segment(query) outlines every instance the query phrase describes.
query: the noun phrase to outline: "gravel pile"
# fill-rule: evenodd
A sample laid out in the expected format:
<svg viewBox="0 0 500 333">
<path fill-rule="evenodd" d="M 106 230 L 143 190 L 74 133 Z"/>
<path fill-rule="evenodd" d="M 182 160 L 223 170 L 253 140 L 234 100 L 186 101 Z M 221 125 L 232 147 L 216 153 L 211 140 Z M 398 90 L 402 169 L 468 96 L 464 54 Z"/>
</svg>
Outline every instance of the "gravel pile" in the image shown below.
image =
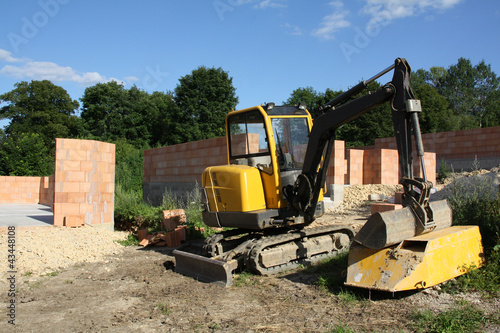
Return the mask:
<svg viewBox="0 0 500 333">
<path fill-rule="evenodd" d="M 374 194 L 382 194 L 389 198 L 393 197 L 395 192 L 402 189 L 402 185 L 385 185 L 376 184 L 372 185 L 351 185 L 344 188 L 344 196 L 342 204 L 331 212 L 335 213 L 346 214 L 351 210 L 355 209 L 367 204 L 369 199 L 369 195 Z"/>
<path fill-rule="evenodd" d="M 124 248 L 115 241 L 126 239 L 128 232 L 113 232 L 86 226 L 79 228 L 55 227 L 33 227 L 16 229 L 15 245 L 16 267 L 19 275 L 40 275 L 63 269 L 79 263 L 100 261 L 110 255 L 119 255 Z M 7 260 L 7 233 L 2 230 L 0 237 L 0 248 L 4 250 L 6 259 L 0 261 L 2 273 L 8 271 Z"/>
</svg>

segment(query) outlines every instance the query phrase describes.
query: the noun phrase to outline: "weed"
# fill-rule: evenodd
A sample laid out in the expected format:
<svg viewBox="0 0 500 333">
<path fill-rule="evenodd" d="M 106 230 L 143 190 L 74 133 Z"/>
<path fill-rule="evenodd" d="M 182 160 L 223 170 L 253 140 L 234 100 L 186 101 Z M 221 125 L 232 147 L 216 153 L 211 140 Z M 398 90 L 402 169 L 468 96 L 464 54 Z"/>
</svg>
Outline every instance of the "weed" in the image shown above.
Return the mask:
<svg viewBox="0 0 500 333">
<path fill-rule="evenodd" d="M 41 287 L 41 281 L 36 281 L 32 283 L 28 283 L 28 287 L 30 290 L 37 289 Z"/>
<path fill-rule="evenodd" d="M 233 284 L 237 287 L 251 285 L 254 283 L 252 279 L 253 275 L 249 272 L 247 271 L 243 271 L 233 280 Z"/>
<path fill-rule="evenodd" d="M 348 264 L 348 252 L 343 252 L 332 258 L 325 259 L 314 265 L 309 266 L 304 269 L 305 272 L 315 274 L 317 278 L 316 284 L 321 290 L 330 292 L 337 293 L 343 290 L 343 285 L 346 277 L 342 274 L 347 270 Z"/>
<path fill-rule="evenodd" d="M 488 319 L 482 311 L 468 304 L 463 304 L 442 313 L 436 314 L 429 310 L 415 312 L 413 315 L 414 323 L 414 329 L 418 332 L 438 332 L 443 333 L 454 332 L 471 332 L 480 330 L 486 323 Z"/>
<path fill-rule="evenodd" d="M 500 198 L 497 187 L 493 186 L 493 183 L 488 175 L 464 178 L 455 181 L 453 184 L 451 197 L 448 199 L 453 212 L 453 225 L 475 225 L 479 226 L 485 247 L 490 248 L 494 247 L 500 241 Z"/>
<path fill-rule="evenodd" d="M 66 284 L 70 284 L 74 283 L 70 280 L 65 280 L 64 284 L 65 283 Z"/>
<path fill-rule="evenodd" d="M 195 189 L 187 194 L 186 198 L 182 199 L 177 197 L 170 192 L 166 191 L 159 206 L 155 206 L 142 200 L 142 191 L 138 191 L 130 190 L 126 191 L 117 185 L 115 192 L 115 223 L 116 229 L 136 232 L 137 230 L 146 228 L 152 233 L 161 230 L 161 224 L 163 220 L 163 210 L 184 209 L 186 216 L 188 228 L 192 236 L 205 238 L 215 233 L 214 229 L 205 225 L 202 218 L 202 213 L 201 196 L 198 184 Z M 130 245 L 135 245 L 133 240 Z"/>
<path fill-rule="evenodd" d="M 28 277 L 32 276 L 33 272 L 29 271 L 25 273 L 24 276 Z"/>
<path fill-rule="evenodd" d="M 443 285 L 442 290 L 451 294 L 462 291 L 481 291 L 491 296 L 500 295 L 500 245 L 497 245 L 487 253 L 487 259 L 485 265 L 479 269 L 470 270 L 464 275 Z"/>
<path fill-rule="evenodd" d="M 451 173 L 451 171 L 447 164 L 445 160 L 443 159 L 441 162 L 440 168 L 439 169 L 437 173 L 436 181 L 439 183 L 444 183 L 445 180 L 450 177 Z"/>
<path fill-rule="evenodd" d="M 123 240 L 117 240 L 116 242 L 121 245 L 124 246 L 137 246 L 139 245 L 139 241 L 137 236 L 131 233 L 127 237 L 127 239 Z"/>
<path fill-rule="evenodd" d="M 355 333 L 355 331 L 351 329 L 347 326 L 347 325 L 339 324 L 332 329 L 327 332 L 330 333 Z"/>
<path fill-rule="evenodd" d="M 158 309 L 159 309 L 162 314 L 167 315 L 171 314 L 172 312 L 172 310 L 167 304 L 161 303 L 155 307 Z"/>
<path fill-rule="evenodd" d="M 360 299 L 355 293 L 347 289 L 342 289 L 338 292 L 337 296 L 340 302 L 346 304 L 350 304 L 357 303 Z"/>
<path fill-rule="evenodd" d="M 49 272 L 44 275 L 47 276 L 52 276 L 52 277 L 57 275 L 59 273 L 55 271 L 51 271 L 53 272 Z"/>
</svg>

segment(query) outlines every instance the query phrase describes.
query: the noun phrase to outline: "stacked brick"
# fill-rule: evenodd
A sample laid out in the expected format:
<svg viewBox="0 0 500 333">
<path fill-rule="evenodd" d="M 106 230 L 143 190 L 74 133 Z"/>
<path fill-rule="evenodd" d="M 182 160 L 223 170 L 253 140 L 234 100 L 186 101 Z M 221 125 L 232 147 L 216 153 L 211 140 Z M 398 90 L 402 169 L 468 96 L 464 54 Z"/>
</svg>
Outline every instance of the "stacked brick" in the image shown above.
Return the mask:
<svg viewBox="0 0 500 333">
<path fill-rule="evenodd" d="M 115 145 L 107 143 L 89 140 L 61 139 L 56 139 L 56 156 L 54 186 L 54 203 L 53 207 L 54 219 L 54 225 L 79 226 L 86 224 L 112 230 L 114 226 L 114 187 L 115 165 Z"/>
<path fill-rule="evenodd" d="M 154 245 L 156 246 L 179 247 L 182 241 L 186 241 L 186 216 L 183 209 L 178 209 L 176 210 L 169 210 L 163 211 L 163 218 L 162 227 L 165 231 L 149 235 L 147 229 L 139 230 L 138 235 L 141 246 L 150 246 Z"/>
</svg>

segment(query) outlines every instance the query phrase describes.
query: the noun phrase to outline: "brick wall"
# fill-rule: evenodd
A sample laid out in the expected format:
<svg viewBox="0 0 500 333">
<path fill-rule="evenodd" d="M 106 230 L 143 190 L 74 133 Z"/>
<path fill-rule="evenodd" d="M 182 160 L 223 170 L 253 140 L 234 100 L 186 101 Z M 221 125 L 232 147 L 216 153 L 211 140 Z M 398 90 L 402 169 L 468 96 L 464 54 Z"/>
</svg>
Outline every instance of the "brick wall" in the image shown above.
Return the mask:
<svg viewBox="0 0 500 333">
<path fill-rule="evenodd" d="M 143 195 L 145 200 L 155 203 L 160 202 L 165 192 L 169 192 L 179 196 L 182 196 L 195 188 L 196 183 L 201 184 L 201 175 L 205 168 L 209 166 L 222 165 L 227 164 L 226 141 L 225 137 L 220 137 L 201 141 L 193 142 L 146 150 L 144 151 L 143 180 Z"/>
<path fill-rule="evenodd" d="M 0 176 L 0 203 L 29 204 L 37 204 L 52 205 L 53 199 L 53 188 L 51 185 L 51 181 L 53 184 L 53 176 L 49 177 L 31 177 L 9 176 Z"/>
<path fill-rule="evenodd" d="M 143 190 L 144 199 L 158 205 L 166 191 L 181 197 L 194 189 L 196 183 L 201 184 L 201 174 L 207 166 L 227 165 L 226 141 L 224 137 L 146 150 L 144 151 Z M 336 140 L 327 171 L 327 184 L 398 184 L 399 178 L 398 155 L 396 150 L 386 149 L 360 150 L 345 149 L 345 141 Z M 434 155 L 427 155 L 431 160 L 425 163 L 435 166 L 435 161 L 431 161 Z M 428 180 L 435 181 L 435 177 Z"/>
<path fill-rule="evenodd" d="M 54 203 L 53 207 L 54 217 L 54 225 L 77 225 L 86 224 L 112 230 L 114 226 L 114 188 L 115 166 L 115 145 L 107 143 L 89 140 L 61 139 L 56 139 L 55 175 L 54 180 Z"/>
<path fill-rule="evenodd" d="M 344 184 L 345 176 L 347 169 L 347 163 L 345 159 L 345 141 L 336 140 L 333 148 L 331 157 L 329 162 L 327 174 L 327 178 L 326 180 L 327 184 Z"/>
<path fill-rule="evenodd" d="M 422 135 L 424 151 L 436 153 L 437 167 L 438 169 L 443 161 L 454 168 L 457 171 L 471 169 L 476 158 L 482 168 L 489 168 L 500 165 L 500 127 L 491 127 L 487 128 L 482 128 L 450 132 L 431 133 Z M 395 138 L 389 138 L 375 139 L 375 147 L 378 148 L 396 149 L 396 145 Z"/>
</svg>

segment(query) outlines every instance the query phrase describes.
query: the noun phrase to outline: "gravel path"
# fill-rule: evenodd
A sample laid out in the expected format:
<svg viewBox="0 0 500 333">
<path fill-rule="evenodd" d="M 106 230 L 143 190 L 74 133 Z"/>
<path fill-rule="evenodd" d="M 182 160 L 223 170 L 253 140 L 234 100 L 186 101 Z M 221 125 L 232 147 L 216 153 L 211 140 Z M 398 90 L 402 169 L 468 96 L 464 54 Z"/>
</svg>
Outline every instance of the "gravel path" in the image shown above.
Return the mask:
<svg viewBox="0 0 500 333">
<path fill-rule="evenodd" d="M 53 227 L 31 227 L 15 228 L 15 251 L 17 271 L 19 275 L 41 275 L 60 270 L 79 263 L 100 261 L 109 255 L 119 254 L 124 248 L 115 241 L 125 239 L 129 233 L 123 232 L 112 232 L 87 226 L 79 228 Z M 2 228 L 0 232 L 0 248 L 6 259 L 8 253 L 7 228 Z M 1 260 L 0 261 L 0 268 L 2 272 L 7 272 L 7 260 Z"/>
</svg>

